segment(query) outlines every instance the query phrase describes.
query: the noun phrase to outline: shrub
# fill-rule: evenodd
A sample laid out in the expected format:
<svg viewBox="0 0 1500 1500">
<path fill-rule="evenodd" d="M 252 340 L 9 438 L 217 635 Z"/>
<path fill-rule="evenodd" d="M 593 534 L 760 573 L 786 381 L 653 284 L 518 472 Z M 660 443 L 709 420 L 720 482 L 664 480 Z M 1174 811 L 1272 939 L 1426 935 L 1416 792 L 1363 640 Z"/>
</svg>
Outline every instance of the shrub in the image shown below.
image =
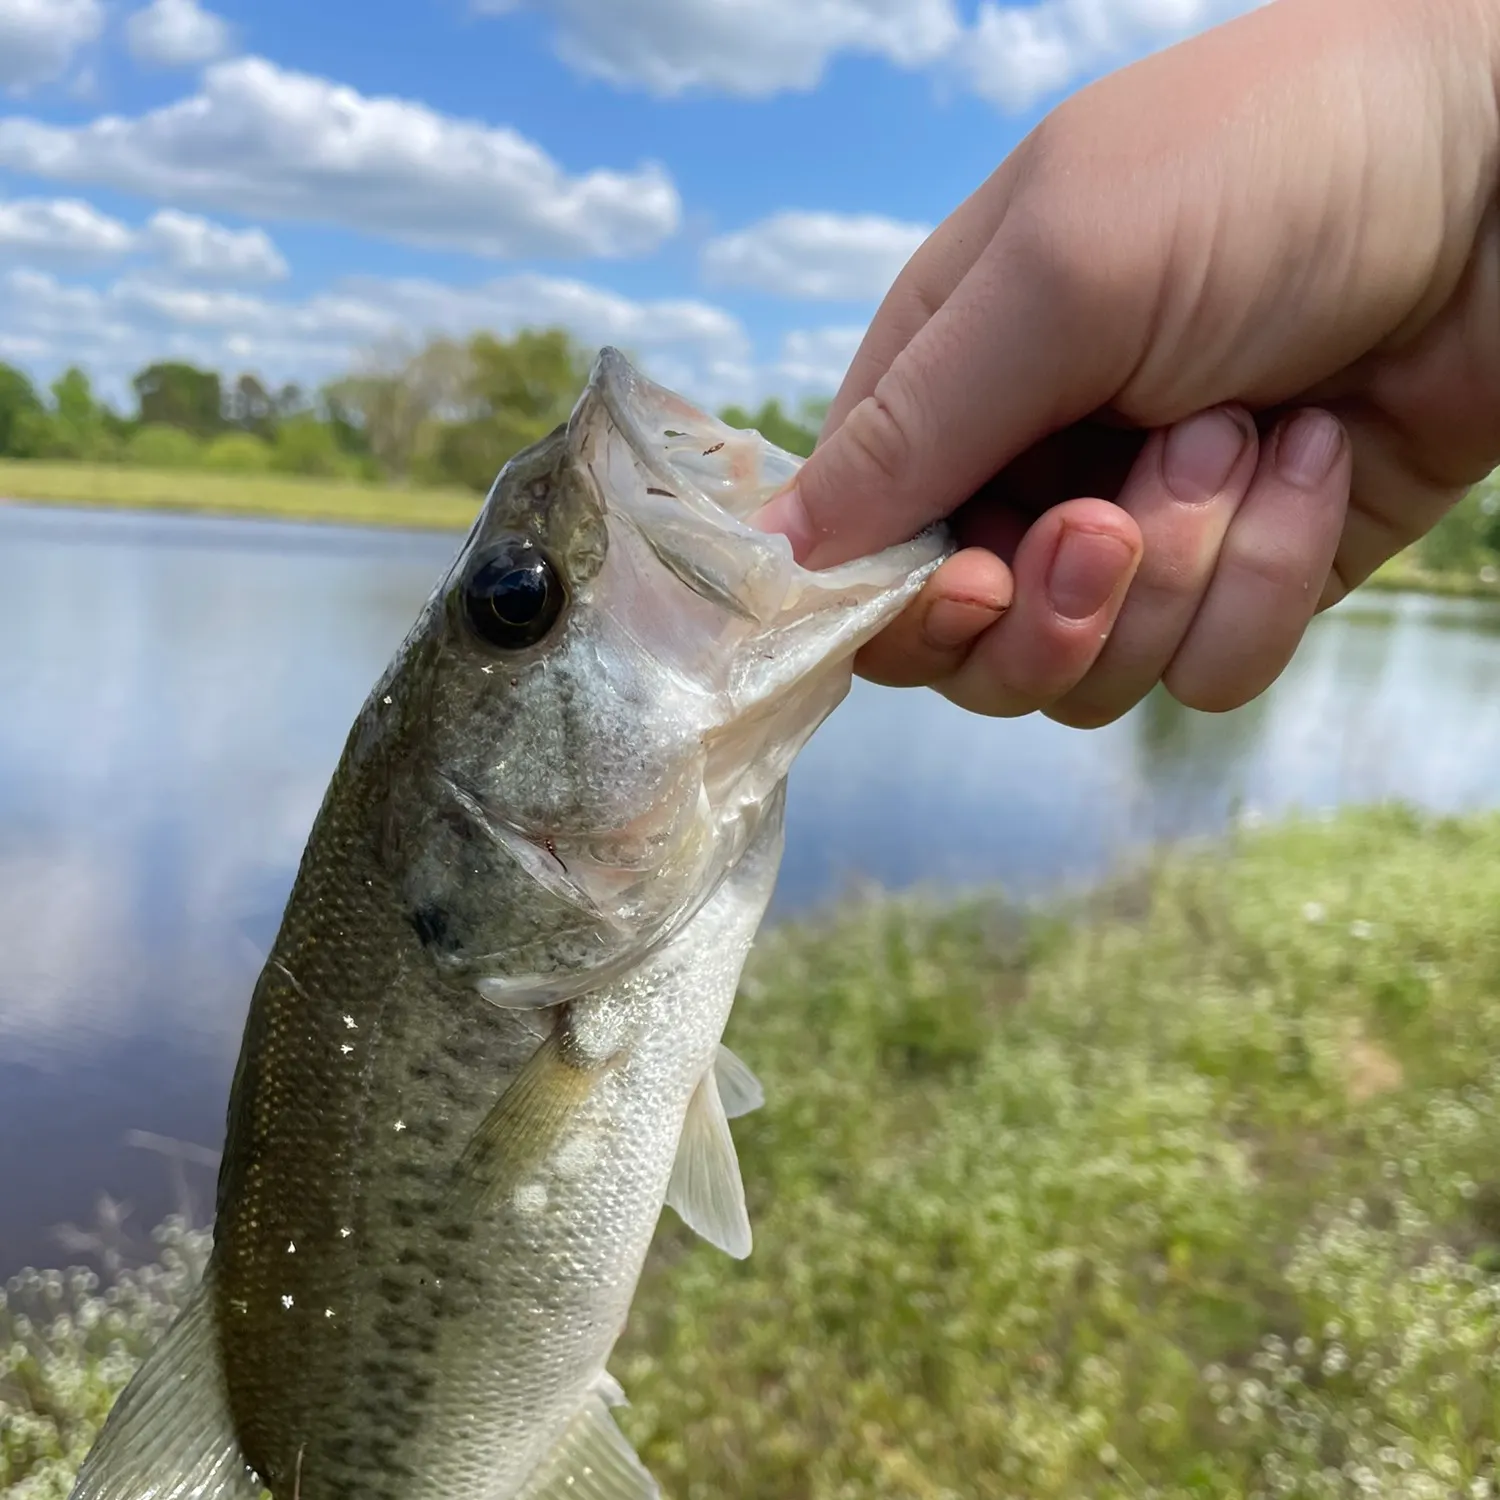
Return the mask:
<svg viewBox="0 0 1500 1500">
<path fill-rule="evenodd" d="M 253 434 L 236 432 L 222 435 L 211 442 L 203 451 L 202 462 L 206 468 L 222 472 L 237 473 L 261 473 L 270 469 L 272 462 L 272 448 L 265 440 Z"/>
<path fill-rule="evenodd" d="M 181 429 L 163 424 L 149 424 L 137 430 L 127 441 L 125 451 L 126 461 L 142 467 L 163 468 L 191 468 L 200 464 L 203 456 L 202 446 L 191 434 Z"/>
</svg>

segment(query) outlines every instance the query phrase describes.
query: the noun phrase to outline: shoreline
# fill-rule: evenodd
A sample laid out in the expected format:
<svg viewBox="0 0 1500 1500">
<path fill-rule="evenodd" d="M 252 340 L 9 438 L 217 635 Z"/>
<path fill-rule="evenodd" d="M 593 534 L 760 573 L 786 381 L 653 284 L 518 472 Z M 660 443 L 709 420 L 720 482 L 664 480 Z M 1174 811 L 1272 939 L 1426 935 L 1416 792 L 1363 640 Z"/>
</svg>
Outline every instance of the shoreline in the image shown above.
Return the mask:
<svg viewBox="0 0 1500 1500">
<path fill-rule="evenodd" d="M 229 475 L 193 470 L 170 471 L 82 465 L 52 465 L 0 460 L 0 506 L 166 514 L 450 533 L 467 531 L 484 497 L 454 489 L 413 489 L 285 475 Z"/>
<path fill-rule="evenodd" d="M 229 475 L 196 470 L 160 471 L 101 465 L 52 464 L 0 459 L 0 506 L 25 506 L 278 521 L 282 523 L 422 531 L 447 534 L 467 531 L 484 497 L 450 489 L 415 489 L 284 475 Z M 1434 573 L 1400 554 L 1359 585 L 1356 592 L 1404 593 L 1473 600 L 1500 600 L 1500 568 L 1493 580 L 1473 573 Z"/>
</svg>

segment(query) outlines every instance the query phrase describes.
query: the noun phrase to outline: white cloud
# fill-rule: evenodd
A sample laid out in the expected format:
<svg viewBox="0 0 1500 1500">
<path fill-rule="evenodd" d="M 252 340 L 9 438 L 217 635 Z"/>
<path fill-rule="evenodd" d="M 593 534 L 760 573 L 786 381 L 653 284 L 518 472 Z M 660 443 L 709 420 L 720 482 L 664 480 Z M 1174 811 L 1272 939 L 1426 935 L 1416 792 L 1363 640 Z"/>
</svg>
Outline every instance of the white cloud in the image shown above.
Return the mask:
<svg viewBox="0 0 1500 1500">
<path fill-rule="evenodd" d="M 124 224 L 100 212 L 87 203 L 76 199 L 0 201 L 0 255 L 45 260 L 51 263 L 84 263 L 107 261 L 129 253 L 135 243 L 135 234 Z"/>
<path fill-rule="evenodd" d="M 703 271 L 710 284 L 745 287 L 792 297 L 823 299 L 876 300 L 883 296 L 898 272 L 930 232 L 929 226 L 902 222 L 879 216 L 787 211 L 708 242 L 702 256 Z"/>
<path fill-rule="evenodd" d="M 214 60 L 230 49 L 232 38 L 231 27 L 221 17 L 203 9 L 193 0 L 152 0 L 151 4 L 131 15 L 126 22 L 126 40 L 132 55 L 142 62 L 163 67 L 195 67 Z"/>
<path fill-rule="evenodd" d="M 237 232 L 201 217 L 164 209 L 152 217 L 143 237 L 171 269 L 187 276 L 247 282 L 283 280 L 289 273 L 287 263 L 265 231 L 257 228 Z"/>
<path fill-rule="evenodd" d="M 1036 4 L 999 4 L 983 0 L 973 28 L 953 60 L 973 91 L 1006 111 L 1020 111 L 1081 81 L 1266 2 L 1262 0 L 1043 0 Z"/>
<path fill-rule="evenodd" d="M 935 69 L 960 77 L 971 90 L 1008 111 L 1021 111 L 1093 75 L 1267 0 L 1036 0 L 1036 4 L 981 0 L 975 22 L 965 27 L 955 0 L 630 0 L 470 0 L 479 13 L 501 14 L 529 8 L 549 15 L 555 26 L 555 49 L 566 62 L 583 73 L 664 97 L 698 91 L 757 97 L 816 87 L 836 55 L 876 55 L 905 70 Z"/>
<path fill-rule="evenodd" d="M 460 336 L 483 328 L 506 335 L 525 327 L 556 325 L 570 329 L 585 347 L 613 343 L 632 351 L 657 378 L 716 405 L 754 393 L 749 341 L 743 326 L 725 310 L 694 300 L 637 301 L 579 281 L 526 273 L 463 289 L 423 279 L 354 278 L 304 300 L 276 299 L 227 290 L 189 287 L 146 274 L 129 274 L 106 288 L 70 283 L 35 269 L 17 269 L 0 276 L 0 352 L 44 373 L 71 361 L 82 362 L 110 389 L 121 389 L 129 374 L 149 359 L 170 356 L 198 360 L 218 368 L 254 368 L 272 380 L 316 381 L 347 370 L 362 352 L 394 337 L 446 333 Z"/>
<path fill-rule="evenodd" d="M 619 85 L 638 86 L 663 97 L 701 90 L 756 97 L 816 87 L 833 55 L 845 52 L 881 56 L 905 68 L 925 67 L 947 53 L 961 31 L 953 0 L 629 0 L 474 0 L 475 10 L 496 14 L 528 7 L 547 12 L 557 24 L 557 52 L 576 69 Z"/>
<path fill-rule="evenodd" d="M 144 254 L 183 278 L 241 282 L 260 282 L 284 279 L 289 273 L 288 265 L 268 235 L 262 229 L 233 230 L 209 220 L 171 210 L 160 211 L 139 231 L 77 199 L 0 199 L 0 258 L 76 267 L 103 263 Z"/>
<path fill-rule="evenodd" d="M 139 117 L 104 116 L 78 128 L 21 118 L 0 120 L 0 166 L 66 182 L 103 183 L 122 191 L 279 219 L 335 224 L 420 246 L 463 250 L 486 256 L 615 256 L 650 250 L 676 230 L 682 206 L 666 170 L 648 164 L 631 173 L 599 169 L 572 178 L 540 148 L 512 130 L 444 116 L 417 102 L 369 97 L 322 78 L 286 71 L 261 58 L 245 58 L 210 66 L 197 94 Z"/>
<path fill-rule="evenodd" d="M 98 37 L 103 28 L 104 10 L 100 0 L 0 0 L 0 88 L 19 91 L 57 79 L 67 68 L 78 50 Z"/>
<path fill-rule="evenodd" d="M 778 360 L 772 370 L 773 382 L 784 391 L 808 395 L 831 396 L 837 391 L 866 331 L 865 326 L 834 326 L 811 330 L 795 330 L 785 335 Z"/>
</svg>

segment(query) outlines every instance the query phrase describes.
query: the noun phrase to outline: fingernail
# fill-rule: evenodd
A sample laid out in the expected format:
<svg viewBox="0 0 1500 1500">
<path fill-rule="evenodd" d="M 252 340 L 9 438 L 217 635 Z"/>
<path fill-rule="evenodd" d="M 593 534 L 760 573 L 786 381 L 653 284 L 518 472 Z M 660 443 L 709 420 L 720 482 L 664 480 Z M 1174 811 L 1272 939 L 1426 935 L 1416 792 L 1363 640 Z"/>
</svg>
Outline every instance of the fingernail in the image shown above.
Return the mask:
<svg viewBox="0 0 1500 1500">
<path fill-rule="evenodd" d="M 1287 483 L 1303 489 L 1314 489 L 1326 479 L 1339 455 L 1344 441 L 1342 425 L 1327 412 L 1310 409 L 1300 413 L 1279 430 L 1276 447 L 1276 469 Z"/>
<path fill-rule="evenodd" d="M 1248 421 L 1242 422 L 1221 407 L 1204 413 L 1173 427 L 1166 438 L 1163 459 L 1163 478 L 1174 496 L 1185 503 L 1200 504 L 1222 492 L 1249 439 L 1251 430 Z"/>
<path fill-rule="evenodd" d="M 764 532 L 784 534 L 791 543 L 794 557 L 804 565 L 820 541 L 795 485 L 791 485 L 777 494 L 757 513 L 750 518 L 749 524 Z"/>
<path fill-rule="evenodd" d="M 928 646 L 940 651 L 949 651 L 969 643 L 1004 614 L 1005 606 L 999 602 L 948 597 L 939 599 L 927 611 L 921 626 L 921 635 Z"/>
<path fill-rule="evenodd" d="M 1047 591 L 1054 610 L 1065 619 L 1084 620 L 1093 616 L 1107 604 L 1129 568 L 1132 558 L 1131 550 L 1121 539 L 1102 533 L 1065 527 L 1048 575 Z"/>
</svg>

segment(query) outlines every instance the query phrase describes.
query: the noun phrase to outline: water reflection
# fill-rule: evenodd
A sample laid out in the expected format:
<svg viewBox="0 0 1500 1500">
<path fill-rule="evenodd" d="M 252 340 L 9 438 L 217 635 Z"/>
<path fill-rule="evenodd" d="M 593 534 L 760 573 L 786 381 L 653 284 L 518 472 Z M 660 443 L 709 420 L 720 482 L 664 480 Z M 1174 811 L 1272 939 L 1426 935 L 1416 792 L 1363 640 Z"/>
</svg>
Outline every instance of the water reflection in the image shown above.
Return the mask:
<svg viewBox="0 0 1500 1500">
<path fill-rule="evenodd" d="M 0 1276 L 27 1260 L 56 1257 L 46 1226 L 87 1217 L 97 1189 L 130 1196 L 145 1219 L 169 1207 L 170 1177 L 157 1159 L 124 1146 L 131 1128 L 216 1146 L 246 1000 L 321 794 L 359 704 L 458 543 L 455 537 L 0 508 L 0 933 Z M 859 878 L 886 884 L 1004 882 L 1019 894 L 1092 877 L 1141 843 L 1219 829 L 1239 801 L 1271 812 L 1401 795 L 1447 810 L 1496 801 L 1500 788 L 1500 611 L 1474 603 L 1371 596 L 1318 623 L 1286 678 L 1261 700 L 1230 716 L 1194 715 L 1160 694 L 1117 725 L 1087 735 L 1038 719 L 996 724 L 964 715 L 930 694 L 857 689 L 803 755 L 792 780 L 787 858 L 774 910 L 799 912 Z"/>
</svg>

